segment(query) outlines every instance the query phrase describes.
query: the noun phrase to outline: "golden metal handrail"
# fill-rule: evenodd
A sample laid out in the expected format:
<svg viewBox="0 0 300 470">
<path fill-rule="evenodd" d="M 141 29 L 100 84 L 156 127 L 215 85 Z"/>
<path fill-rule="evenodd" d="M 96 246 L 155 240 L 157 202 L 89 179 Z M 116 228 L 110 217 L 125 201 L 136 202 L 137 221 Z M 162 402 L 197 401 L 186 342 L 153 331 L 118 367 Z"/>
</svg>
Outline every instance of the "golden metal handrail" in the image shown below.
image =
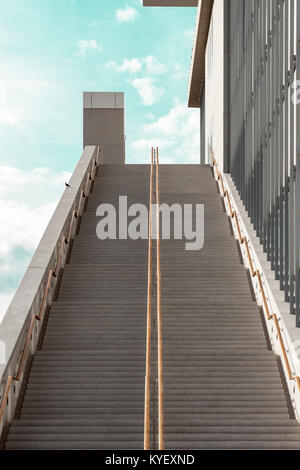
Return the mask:
<svg viewBox="0 0 300 470">
<path fill-rule="evenodd" d="M 151 363 L 151 306 L 152 284 L 152 209 L 153 187 L 153 156 L 154 150 L 152 147 L 151 152 L 150 183 L 149 206 L 149 215 L 148 238 L 148 274 L 147 297 L 147 322 L 146 345 L 146 364 L 145 387 L 145 398 L 144 421 L 144 450 L 150 450 L 150 385 Z"/>
<path fill-rule="evenodd" d="M 290 380 L 296 379 L 293 376 L 290 366 L 288 358 L 285 347 L 284 345 L 282 336 L 278 321 L 278 318 L 276 314 L 273 314 L 272 316 L 275 326 L 278 336 L 278 338 L 282 351 L 283 356 L 287 371 L 289 379 Z M 298 380 L 297 383 L 298 385 Z"/>
<path fill-rule="evenodd" d="M 155 151 L 152 147 L 151 156 L 150 187 L 150 195 L 149 212 L 150 210 L 148 233 L 149 231 L 148 248 L 148 276 L 147 299 L 147 330 L 146 353 L 145 399 L 144 418 L 144 449 L 149 451 L 150 445 L 150 382 L 151 360 L 151 299 L 152 287 L 151 283 L 152 279 L 152 210 L 153 188 L 153 166 L 154 154 L 156 158 L 155 163 L 156 185 L 155 189 L 156 197 L 156 229 L 157 251 L 156 280 L 157 278 L 157 349 L 158 369 L 157 373 L 158 385 L 158 450 L 164 450 L 164 403 L 163 380 L 163 366 L 162 343 L 162 328 L 161 305 L 161 279 L 160 256 L 160 220 L 159 203 L 160 199 L 159 194 L 159 162 L 158 147 Z"/>
<path fill-rule="evenodd" d="M 43 298 L 41 306 L 39 312 L 40 313 L 36 316 L 37 320 L 42 320 L 44 312 L 46 307 L 48 295 L 51 288 L 52 279 L 54 276 L 54 271 L 52 270 L 50 270 L 46 287 Z"/>
<path fill-rule="evenodd" d="M 2 420 L 7 404 L 7 402 L 11 385 L 12 385 L 14 378 L 13 376 L 9 376 L 7 381 L 4 393 L 1 401 L 0 412 L 0 421 Z"/>
<path fill-rule="evenodd" d="M 6 407 L 11 386 L 14 381 L 19 381 L 21 376 L 31 339 L 32 334 L 36 320 L 41 321 L 43 317 L 53 277 L 56 277 L 61 267 L 63 257 L 64 245 L 68 245 L 72 235 L 73 227 L 74 222 L 81 210 L 81 203 L 83 198 L 86 197 L 90 182 L 95 178 L 97 165 L 98 166 L 100 147 L 97 148 L 97 157 L 93 158 L 92 171 L 87 175 L 87 179 L 85 187 L 86 192 L 82 191 L 80 197 L 77 210 L 73 210 L 72 216 L 67 237 L 63 236 L 62 239 L 58 258 L 54 270 L 50 270 L 49 273 L 46 288 L 44 292 L 42 303 L 38 315 L 32 315 L 28 331 L 26 337 L 19 364 L 16 374 L 8 377 L 7 381 L 0 405 L 0 423 L 3 417 Z"/>
<path fill-rule="evenodd" d="M 73 230 L 73 226 L 75 221 L 76 218 L 77 220 L 77 211 L 75 210 L 73 210 L 71 221 L 68 234 L 67 238 L 67 242 L 68 246 L 71 240 Z"/>
<path fill-rule="evenodd" d="M 251 273 L 252 277 L 255 277 L 256 275 L 256 271 L 254 269 L 253 263 L 251 258 L 250 253 L 248 242 L 245 236 L 242 243 L 246 244 L 245 245 L 246 250 L 248 259 L 250 266 Z"/>
<path fill-rule="evenodd" d="M 55 278 L 59 273 L 59 272 L 61 265 L 63 255 L 65 246 L 65 244 L 68 244 L 68 241 L 67 241 L 65 236 L 62 237 L 61 245 L 58 258 L 55 266 L 54 273 Z"/>
<path fill-rule="evenodd" d="M 162 344 L 162 328 L 161 305 L 161 278 L 160 255 L 160 215 L 159 206 L 160 202 L 159 183 L 159 160 L 158 147 L 156 150 L 156 200 L 157 208 L 156 206 L 157 228 L 157 328 L 158 350 L 158 428 L 159 450 L 164 450 L 164 399 L 163 376 L 163 367 Z"/>
<path fill-rule="evenodd" d="M 240 226 L 236 211 L 233 212 L 229 193 L 224 187 L 223 178 L 218 168 L 218 165 L 214 157 L 213 152 L 211 147 L 209 147 L 214 170 L 216 177 L 217 181 L 221 181 L 222 192 L 221 196 L 225 199 L 227 197 L 230 214 L 231 219 L 235 219 L 237 229 L 241 245 L 245 244 L 247 256 L 249 261 L 251 273 L 251 277 L 257 277 L 258 282 L 263 302 L 267 320 L 273 320 L 276 330 L 278 337 L 279 342 L 287 372 L 289 380 L 295 380 L 300 393 L 300 377 L 293 375 L 289 360 L 287 354 L 283 339 L 281 330 L 279 324 L 278 318 L 276 314 L 271 314 L 268 303 L 265 293 L 262 281 L 260 272 L 254 268 L 252 259 L 251 259 L 249 247 L 246 237 L 242 237 Z"/>
<path fill-rule="evenodd" d="M 270 320 L 272 319 L 272 314 L 271 316 L 268 304 L 264 290 L 261 278 L 261 275 L 259 271 L 257 269 L 256 274 L 258 280 L 259 286 L 261 293 L 266 313 L 267 319 Z"/>
<path fill-rule="evenodd" d="M 236 211 L 234 211 L 232 217 L 233 219 L 234 217 L 236 222 L 239 238 L 240 243 L 243 244 L 244 242 L 244 238 L 242 236 L 239 224 L 238 217 Z"/>
<path fill-rule="evenodd" d="M 23 367 L 24 362 L 29 348 L 31 337 L 35 323 L 35 322 L 37 318 L 35 315 L 32 315 L 30 324 L 29 328 L 24 347 L 19 365 L 18 370 L 14 378 L 14 380 L 18 381 L 20 378 Z"/>
</svg>

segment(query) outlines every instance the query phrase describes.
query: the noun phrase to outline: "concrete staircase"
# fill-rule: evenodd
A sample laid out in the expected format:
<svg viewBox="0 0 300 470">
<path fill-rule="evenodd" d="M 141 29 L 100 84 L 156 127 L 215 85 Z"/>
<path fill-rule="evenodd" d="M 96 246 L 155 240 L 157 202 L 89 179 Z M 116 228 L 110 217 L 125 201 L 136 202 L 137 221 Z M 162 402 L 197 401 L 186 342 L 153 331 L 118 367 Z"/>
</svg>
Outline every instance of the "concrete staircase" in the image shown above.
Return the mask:
<svg viewBox="0 0 300 470">
<path fill-rule="evenodd" d="M 160 166 L 160 200 L 170 204 L 174 202 L 205 204 L 205 241 L 202 251 L 184 251 L 185 241 L 171 240 L 161 242 L 164 382 L 165 398 L 165 447 L 175 449 L 300 449 L 300 428 L 293 416 L 286 397 L 276 357 L 268 346 L 260 313 L 251 293 L 246 270 L 241 262 L 239 251 L 230 230 L 230 223 L 223 209 L 221 197 L 217 194 L 216 184 L 209 167 L 172 166 Z"/>
<path fill-rule="evenodd" d="M 51 309 L 41 350 L 34 357 L 19 417 L 11 425 L 7 439 L 6 449 L 134 449 L 143 447 L 144 394 L 147 275 L 147 241 L 111 240 L 100 241 L 96 236 L 96 225 L 99 219 L 96 215 L 96 209 L 100 203 L 107 202 L 117 204 L 119 195 L 128 195 L 128 203 L 149 201 L 149 166 L 102 165 L 80 225 L 80 229 L 73 246 L 69 263 L 64 270 L 57 300 Z"/>
<path fill-rule="evenodd" d="M 278 363 L 266 340 L 261 315 L 252 297 L 249 283 L 209 167 L 177 165 L 160 165 L 161 203 L 205 203 L 205 242 L 202 251 L 184 251 L 184 241 L 172 240 L 161 242 L 165 431 L 165 447 L 169 449 L 300 449 L 300 429 L 287 398 Z M 150 168 L 146 165 L 103 165 L 97 178 L 73 246 L 69 263 L 64 270 L 57 299 L 51 307 L 41 348 L 34 357 L 18 413 L 7 434 L 6 449 L 143 449 L 143 437 L 147 272 L 147 241 L 115 240 L 99 241 L 96 236 L 96 207 L 105 201 L 117 205 L 119 195 L 128 195 L 128 205 L 137 202 L 148 205 Z"/>
</svg>

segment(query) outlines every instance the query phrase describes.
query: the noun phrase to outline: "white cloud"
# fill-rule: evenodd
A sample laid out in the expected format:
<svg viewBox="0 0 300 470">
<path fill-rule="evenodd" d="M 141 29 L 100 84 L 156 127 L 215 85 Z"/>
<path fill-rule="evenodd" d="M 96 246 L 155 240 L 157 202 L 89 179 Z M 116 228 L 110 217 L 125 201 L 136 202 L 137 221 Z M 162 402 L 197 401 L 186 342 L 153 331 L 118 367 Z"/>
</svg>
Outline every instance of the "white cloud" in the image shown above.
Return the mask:
<svg viewBox="0 0 300 470">
<path fill-rule="evenodd" d="M 150 149 L 152 147 L 158 147 L 162 149 L 173 146 L 173 142 L 169 140 L 158 137 L 154 137 L 152 138 L 144 138 L 137 140 L 132 143 L 132 148 L 136 150 Z"/>
<path fill-rule="evenodd" d="M 176 62 L 173 66 L 174 73 L 171 75 L 174 80 L 178 80 L 185 79 L 187 80 L 189 75 L 189 71 L 182 66 L 181 64 L 177 63 Z"/>
<path fill-rule="evenodd" d="M 115 61 L 111 61 L 106 64 L 106 68 L 112 69 L 118 72 L 128 72 L 132 74 L 142 71 L 143 66 L 147 73 L 155 75 L 156 74 L 160 74 L 164 73 L 167 69 L 167 67 L 156 59 L 154 56 L 147 56 L 147 57 L 139 59 L 140 58 L 124 59 L 121 65 L 118 65 Z"/>
<path fill-rule="evenodd" d="M 153 82 L 153 78 L 146 77 L 144 78 L 137 78 L 128 82 L 137 90 L 139 95 L 142 99 L 142 103 L 147 106 L 151 105 L 158 101 L 160 97 L 164 94 L 165 90 L 163 88 L 155 86 Z"/>
<path fill-rule="evenodd" d="M 118 22 L 128 22 L 126 23 L 134 22 L 138 15 L 138 13 L 136 9 L 129 6 L 129 5 L 125 5 L 127 6 L 123 9 L 120 9 L 116 10 L 116 17 Z"/>
<path fill-rule="evenodd" d="M 100 51 L 102 50 L 102 46 L 95 40 L 81 40 L 77 42 L 77 50 L 76 55 L 86 56 L 88 53 L 93 52 Z"/>
<path fill-rule="evenodd" d="M 24 171 L 10 166 L 0 166 L 0 264 L 1 268 L 0 289 L 0 318 L 4 314 L 12 295 L 23 275 L 33 252 L 37 245 L 47 225 L 61 195 L 65 187 L 64 182 L 69 180 L 71 173 L 63 172 L 56 173 L 48 168 L 36 168 L 30 171 Z"/>
<path fill-rule="evenodd" d="M 142 69 L 142 64 L 140 60 L 136 58 L 132 58 L 134 59 L 124 59 L 122 65 L 118 65 L 115 61 L 112 61 L 106 64 L 106 68 L 113 69 L 119 72 L 127 72 L 127 71 L 132 74 L 136 73 Z"/>
<path fill-rule="evenodd" d="M 175 106 L 172 108 L 168 114 L 160 118 L 155 122 L 147 125 L 143 128 L 145 132 L 153 134 L 159 133 L 166 136 L 175 136 L 179 135 L 182 137 L 191 136 L 196 130 L 199 135 L 200 125 L 200 115 L 199 110 L 193 110 L 187 107 L 188 106 L 177 101 Z"/>
<path fill-rule="evenodd" d="M 163 163 L 199 163 L 200 159 L 200 114 L 199 109 L 191 109 L 177 100 L 175 106 L 165 115 L 159 118 L 155 121 L 141 127 L 141 138 L 132 143 L 132 147 L 135 152 L 136 157 L 143 163 L 149 163 L 149 153 L 152 146 L 159 147 L 161 156 L 160 161 Z"/>
<path fill-rule="evenodd" d="M 145 62 L 146 68 L 148 73 L 156 74 L 160 74 L 165 72 L 166 70 L 166 66 L 158 61 L 154 56 L 149 56 L 143 59 L 144 64 Z"/>
<path fill-rule="evenodd" d="M 26 115 L 26 121 L 33 111 L 34 102 L 40 100 L 44 96 L 59 90 L 59 87 L 53 83 L 45 80 L 26 79 L 20 79 L 16 78 L 10 79 L 1 77 L 0 86 L 0 123 L 5 125 L 12 126 L 23 122 Z"/>
<path fill-rule="evenodd" d="M 17 124 L 20 120 L 20 115 L 17 109 L 0 109 L 0 123 L 5 124 L 12 125 Z"/>
<path fill-rule="evenodd" d="M 43 161 L 41 157 L 41 148 L 47 147 L 48 152 L 55 152 L 58 146 L 66 146 L 75 139 L 78 132 L 76 126 L 70 124 L 70 112 L 74 113 L 78 106 L 74 99 L 73 93 L 61 83 L 50 81 L 56 77 L 45 77 L 42 70 L 38 71 L 32 70 L 32 76 L 28 75 L 20 65 L 19 74 L 8 68 L 3 67 L 4 61 L 0 59 L 0 70 L 4 72 L 0 77 L 0 155 L 2 155 L 2 162 L 16 161 Z M 45 161 L 50 157 L 48 153 Z M 5 161 L 5 156 L 9 155 Z"/>
</svg>

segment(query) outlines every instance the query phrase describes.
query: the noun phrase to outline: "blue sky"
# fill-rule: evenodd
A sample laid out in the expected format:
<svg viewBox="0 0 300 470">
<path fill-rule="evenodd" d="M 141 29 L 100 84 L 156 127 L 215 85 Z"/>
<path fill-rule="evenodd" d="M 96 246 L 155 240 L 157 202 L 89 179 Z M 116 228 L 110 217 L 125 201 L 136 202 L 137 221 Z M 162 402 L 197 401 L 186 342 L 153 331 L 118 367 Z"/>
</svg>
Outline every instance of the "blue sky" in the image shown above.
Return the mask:
<svg viewBox="0 0 300 470">
<path fill-rule="evenodd" d="M 159 145 L 162 163 L 199 162 L 199 110 L 187 109 L 187 92 L 196 8 L 143 8 L 139 0 L 3 0 L 0 4 L 0 239 L 0 319 L 7 306 L 22 276 L 68 178 L 76 165 L 82 149 L 82 91 L 124 91 L 126 112 L 126 162 L 131 163 L 148 163 L 150 145 Z"/>
</svg>

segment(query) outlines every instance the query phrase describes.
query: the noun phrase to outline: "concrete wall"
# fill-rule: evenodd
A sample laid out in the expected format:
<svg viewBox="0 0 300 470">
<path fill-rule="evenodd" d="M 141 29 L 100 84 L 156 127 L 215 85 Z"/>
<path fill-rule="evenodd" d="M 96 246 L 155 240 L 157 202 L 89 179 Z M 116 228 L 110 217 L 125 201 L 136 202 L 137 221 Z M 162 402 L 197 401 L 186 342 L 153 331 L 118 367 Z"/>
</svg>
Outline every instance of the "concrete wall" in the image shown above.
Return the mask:
<svg viewBox="0 0 300 470">
<path fill-rule="evenodd" d="M 208 143 L 211 143 L 214 149 L 216 159 L 218 160 L 220 170 L 223 171 L 224 167 L 223 157 L 224 155 L 224 0 L 215 0 L 213 8 L 206 50 L 205 81 L 205 160 L 207 164 L 211 162 Z"/>
<path fill-rule="evenodd" d="M 79 220 L 83 207 L 84 200 L 79 208 L 82 190 L 88 196 L 91 184 L 89 175 L 98 156 L 97 147 L 86 147 L 69 182 L 70 187 L 66 188 L 38 246 L 22 280 L 0 325 L 0 402 L 10 376 L 15 376 L 19 366 L 32 317 L 36 317 L 40 312 L 49 275 L 50 270 L 54 270 L 59 257 L 63 237 L 69 233 L 73 212 L 76 208 L 78 216 L 77 221 Z M 8 401 L 3 418 L 0 424 L 0 438 L 5 427 L 13 418 L 23 379 L 29 357 L 35 352 L 43 325 L 44 316 L 41 322 L 35 319 L 35 323 L 25 360 L 25 365 L 18 381 L 14 380 L 9 392 Z M 49 293 L 45 307 L 50 304 L 55 290 L 58 277 L 52 277 Z M 62 266 L 65 261 L 69 245 L 65 244 L 62 259 Z M 76 226 L 74 225 L 72 233 L 73 238 Z"/>
<path fill-rule="evenodd" d="M 124 125 L 124 93 L 99 92 L 83 92 L 83 148 L 87 145 L 101 146 L 101 163 L 121 164 L 125 162 L 125 148 Z"/>
<path fill-rule="evenodd" d="M 224 85 L 223 91 L 224 103 L 224 132 L 223 136 L 224 142 L 224 156 L 223 158 L 224 172 L 229 172 L 230 160 L 230 2 L 226 1 L 223 6 L 224 8 L 224 29 L 223 33 L 224 39 Z"/>
</svg>

